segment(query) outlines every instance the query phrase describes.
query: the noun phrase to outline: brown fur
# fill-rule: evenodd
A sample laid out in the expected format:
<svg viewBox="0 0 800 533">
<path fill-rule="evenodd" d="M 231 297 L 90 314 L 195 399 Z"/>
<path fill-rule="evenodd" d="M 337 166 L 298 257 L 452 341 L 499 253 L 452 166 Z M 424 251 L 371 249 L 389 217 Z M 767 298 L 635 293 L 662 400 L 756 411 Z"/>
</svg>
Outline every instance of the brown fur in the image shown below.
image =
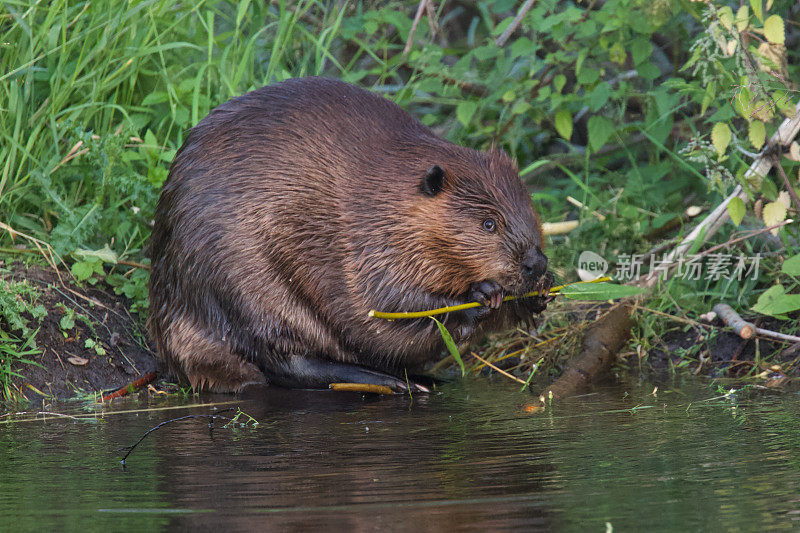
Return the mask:
<svg viewBox="0 0 800 533">
<path fill-rule="evenodd" d="M 418 368 L 438 355 L 444 344 L 431 319 L 389 322 L 367 317 L 368 310 L 396 311 L 429 309 L 469 301 L 473 284 L 495 279 L 509 295 L 530 290 L 533 282 L 520 274 L 520 260 L 527 250 L 542 245 L 539 224 L 515 165 L 502 151 L 480 152 L 444 141 L 389 100 L 342 82 L 320 78 L 302 78 L 264 87 L 220 105 L 194 128 L 175 157 L 156 212 L 152 246 L 151 313 L 148 325 L 162 361 L 178 376 L 185 376 L 194 386 L 235 391 L 245 383 L 274 377 L 296 359 L 350 363 L 384 371 Z M 530 302 L 504 305 L 483 321 L 487 330 L 531 316 Z M 464 312 L 448 314 L 445 323 L 462 341 L 473 334 L 479 322 Z M 420 183 L 434 164 L 445 170 L 441 192 L 432 196 L 420 191 Z M 489 215 L 498 222 L 493 234 L 480 226 Z"/>
</svg>

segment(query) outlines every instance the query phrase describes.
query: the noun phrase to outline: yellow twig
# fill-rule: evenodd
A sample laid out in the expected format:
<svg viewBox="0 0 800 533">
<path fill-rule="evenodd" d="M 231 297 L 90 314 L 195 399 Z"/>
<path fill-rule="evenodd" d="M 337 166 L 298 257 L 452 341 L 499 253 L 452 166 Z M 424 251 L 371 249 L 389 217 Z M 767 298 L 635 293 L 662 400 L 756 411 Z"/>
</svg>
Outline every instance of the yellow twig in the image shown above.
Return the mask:
<svg viewBox="0 0 800 533">
<path fill-rule="evenodd" d="M 503 375 L 507 377 L 524 385 L 525 381 L 522 380 L 503 370 L 491 363 L 482 358 L 473 352 L 472 351 L 471 355 L 480 361 L 487 366 L 488 366 Z"/>
<path fill-rule="evenodd" d="M 469 303 L 423 311 L 405 312 L 383 312 L 374 310 L 370 310 L 368 316 L 373 317 L 391 320 L 398 319 L 408 319 L 426 317 L 483 306 L 478 301 Z M 560 290 L 569 285 L 585 283 L 593 283 L 610 281 L 611 277 L 603 277 L 590 281 L 582 281 L 574 283 L 557 286 L 550 289 L 550 294 L 558 294 Z M 503 301 L 507 301 L 539 295 L 539 291 L 534 291 L 521 296 L 506 296 Z"/>
<path fill-rule="evenodd" d="M 567 335 L 566 331 L 565 333 L 560 334 L 553 337 L 537 343 L 532 346 L 517 350 L 498 358 L 494 361 L 495 363 L 512 357 L 520 355 L 528 349 L 537 348 L 554 341 L 562 338 Z M 475 371 L 479 370 L 488 365 L 488 363 L 484 364 L 480 364 L 471 370 Z"/>
<path fill-rule="evenodd" d="M 388 387 L 380 385 L 356 383 L 332 383 L 328 385 L 331 390 L 342 391 L 371 393 L 387 395 L 391 395 L 395 393 Z"/>
</svg>

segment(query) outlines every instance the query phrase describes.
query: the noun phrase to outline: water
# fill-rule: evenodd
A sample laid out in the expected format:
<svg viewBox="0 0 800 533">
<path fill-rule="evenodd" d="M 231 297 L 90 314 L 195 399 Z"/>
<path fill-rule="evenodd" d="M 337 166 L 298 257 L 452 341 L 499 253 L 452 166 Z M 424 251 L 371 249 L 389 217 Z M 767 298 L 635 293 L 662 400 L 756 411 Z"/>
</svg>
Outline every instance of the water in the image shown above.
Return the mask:
<svg viewBox="0 0 800 533">
<path fill-rule="evenodd" d="M 528 530 L 605 531 L 608 522 L 618 531 L 748 531 L 798 528 L 800 519 L 800 396 L 792 393 L 713 399 L 707 388 L 652 392 L 653 385 L 617 386 L 562 403 L 544 413 L 530 414 L 519 408 L 533 397 L 504 382 L 473 381 L 446 385 L 432 396 L 368 398 L 352 393 L 297 391 L 261 388 L 241 397 L 220 396 L 152 401 L 147 405 L 129 399 L 99 413 L 89 406 L 59 407 L 59 412 L 81 417 L 93 414 L 90 420 L 32 417 L 32 413 L 0 418 L 0 531 L 100 531 L 190 529 L 229 531 L 294 530 L 377 531 Z M 133 452 L 123 470 L 118 449 L 133 443 L 148 429 L 162 421 L 193 413 L 210 413 L 229 405 L 191 407 L 192 403 L 231 402 L 262 422 L 257 428 L 224 429 L 218 421 L 210 434 L 206 420 L 190 419 L 169 424 L 152 434 Z"/>
</svg>

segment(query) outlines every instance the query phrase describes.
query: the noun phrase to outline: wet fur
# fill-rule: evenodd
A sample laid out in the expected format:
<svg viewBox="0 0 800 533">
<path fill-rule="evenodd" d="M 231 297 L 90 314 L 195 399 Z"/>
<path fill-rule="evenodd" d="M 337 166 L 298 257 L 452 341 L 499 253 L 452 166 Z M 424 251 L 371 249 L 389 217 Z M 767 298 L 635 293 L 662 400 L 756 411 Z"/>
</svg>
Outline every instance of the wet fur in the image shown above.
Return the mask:
<svg viewBox="0 0 800 533">
<path fill-rule="evenodd" d="M 162 360 L 173 374 L 187 378 L 193 386 L 235 391 L 245 383 L 267 379 L 282 382 L 281 374 L 293 372 L 292 358 L 346 362 L 395 373 L 418 368 L 438 355 L 444 345 L 431 319 L 389 322 L 368 317 L 368 310 L 399 311 L 428 309 L 467 302 L 472 283 L 495 278 L 508 293 L 522 293 L 532 286 L 518 275 L 521 254 L 532 245 L 541 246 L 540 226 L 513 162 L 502 151 L 480 152 L 444 141 L 388 99 L 339 81 L 304 77 L 265 87 L 223 103 L 193 128 L 174 160 L 157 207 L 152 242 L 151 308 L 148 326 Z M 506 304 L 479 323 L 468 313 L 450 313 L 444 323 L 462 341 L 480 330 L 495 330 L 531 316 L 531 300 Z M 420 192 L 419 183 L 434 164 L 444 169 L 442 191 L 432 197 Z M 481 221 L 490 214 L 497 220 L 498 230 L 493 236 L 481 229 Z"/>
</svg>

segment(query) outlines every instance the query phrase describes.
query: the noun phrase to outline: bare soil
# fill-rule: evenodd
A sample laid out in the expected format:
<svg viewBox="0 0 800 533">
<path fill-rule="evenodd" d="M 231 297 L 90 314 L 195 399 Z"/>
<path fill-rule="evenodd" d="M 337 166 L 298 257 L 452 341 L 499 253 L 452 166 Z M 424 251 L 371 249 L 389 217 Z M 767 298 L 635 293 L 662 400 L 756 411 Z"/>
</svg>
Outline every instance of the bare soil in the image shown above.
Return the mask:
<svg viewBox="0 0 800 533">
<path fill-rule="evenodd" d="M 87 284 L 79 285 L 70 279 L 68 274 L 62 274 L 60 279 L 53 270 L 16 263 L 10 269 L 10 278 L 17 281 L 28 280 L 29 284 L 36 286 L 40 294 L 39 302 L 48 311 L 35 338 L 40 354 L 30 357 L 36 364 L 17 363 L 11 367 L 24 378 L 13 378 L 14 388 L 24 397 L 34 401 L 41 398 L 40 392 L 51 398 L 63 399 L 122 388 L 156 369 L 156 360 L 140 320 L 129 312 L 129 303 L 125 297 Z M 75 314 L 85 316 L 89 320 L 75 319 L 75 326 L 65 332 L 60 325 L 61 318 L 67 313 L 70 308 Z M 102 355 L 93 347 L 86 347 L 87 338 L 100 345 Z"/>
<path fill-rule="evenodd" d="M 647 363 L 653 370 L 660 371 L 681 366 L 692 375 L 734 382 L 750 381 L 771 388 L 783 388 L 798 381 L 800 377 L 800 344 L 787 344 L 761 336 L 743 339 L 725 326 L 718 317 L 711 324 L 719 328 L 715 334 L 710 334 L 706 328 L 692 328 L 670 331 L 661 336 L 662 345 L 648 353 Z M 757 327 L 780 332 L 786 325 L 779 320 L 767 317 L 742 315 L 744 319 L 754 323 Z M 681 358 L 681 353 L 689 353 L 690 364 Z"/>
</svg>

